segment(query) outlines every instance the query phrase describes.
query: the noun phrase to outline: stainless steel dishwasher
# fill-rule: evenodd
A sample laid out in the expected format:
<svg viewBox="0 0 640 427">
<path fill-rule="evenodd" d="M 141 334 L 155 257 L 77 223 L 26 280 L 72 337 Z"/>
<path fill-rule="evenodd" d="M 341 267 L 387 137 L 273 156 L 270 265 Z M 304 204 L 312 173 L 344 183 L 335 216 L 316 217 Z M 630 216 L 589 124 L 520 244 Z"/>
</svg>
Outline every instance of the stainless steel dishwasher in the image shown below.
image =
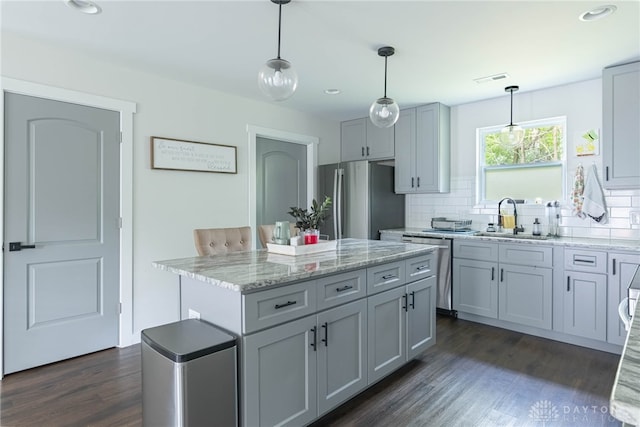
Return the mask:
<svg viewBox="0 0 640 427">
<path fill-rule="evenodd" d="M 457 311 L 453 309 L 452 296 L 452 239 L 448 238 L 428 237 L 420 235 L 403 234 L 402 238 L 402 242 L 431 245 L 438 247 L 437 254 L 437 281 L 438 279 L 436 306 L 437 313 L 457 317 Z"/>
</svg>

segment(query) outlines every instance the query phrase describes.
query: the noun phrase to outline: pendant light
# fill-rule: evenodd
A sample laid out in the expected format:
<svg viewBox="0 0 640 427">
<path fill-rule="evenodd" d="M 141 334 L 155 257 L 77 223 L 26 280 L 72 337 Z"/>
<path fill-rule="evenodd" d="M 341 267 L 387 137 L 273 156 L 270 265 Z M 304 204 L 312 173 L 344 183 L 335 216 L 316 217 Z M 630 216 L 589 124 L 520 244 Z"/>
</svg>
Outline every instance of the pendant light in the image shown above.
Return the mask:
<svg viewBox="0 0 640 427">
<path fill-rule="evenodd" d="M 260 70 L 258 77 L 258 83 L 259 87 L 266 96 L 275 101 L 282 101 L 292 96 L 296 89 L 298 84 L 298 77 L 296 72 L 288 61 L 281 58 L 280 53 L 281 27 L 281 13 L 283 4 L 288 4 L 291 0 L 270 0 L 279 6 L 278 44 L 277 58 L 271 59 L 266 62 Z"/>
<path fill-rule="evenodd" d="M 384 92 L 384 96 L 376 100 L 371 106 L 369 112 L 370 119 L 375 126 L 382 128 L 387 128 L 392 126 L 397 122 L 399 115 L 399 105 L 392 99 L 387 97 L 386 93 L 387 81 L 387 58 L 395 53 L 394 47 L 386 46 L 378 49 L 378 55 L 385 58 L 385 69 Z"/>
<path fill-rule="evenodd" d="M 511 93 L 511 111 L 510 124 L 504 127 L 501 132 L 500 138 L 503 144 L 510 145 L 517 145 L 523 142 L 524 136 L 524 131 L 521 127 L 516 124 L 513 124 L 513 92 L 518 91 L 520 86 L 509 86 L 505 88 L 505 91 Z"/>
</svg>

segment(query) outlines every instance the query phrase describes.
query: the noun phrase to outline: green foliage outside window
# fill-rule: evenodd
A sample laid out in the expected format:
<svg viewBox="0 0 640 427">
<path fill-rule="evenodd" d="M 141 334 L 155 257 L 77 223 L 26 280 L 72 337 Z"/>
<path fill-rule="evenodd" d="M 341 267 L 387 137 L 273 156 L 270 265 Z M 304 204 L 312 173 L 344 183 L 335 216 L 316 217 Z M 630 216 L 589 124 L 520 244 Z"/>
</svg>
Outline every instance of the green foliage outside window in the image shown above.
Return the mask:
<svg viewBox="0 0 640 427">
<path fill-rule="evenodd" d="M 563 156 L 563 128 L 559 125 L 525 128 L 525 136 L 522 143 L 515 145 L 504 144 L 500 139 L 500 131 L 485 135 L 485 166 L 516 165 L 521 164 L 547 162 L 556 162 L 562 160 Z"/>
</svg>

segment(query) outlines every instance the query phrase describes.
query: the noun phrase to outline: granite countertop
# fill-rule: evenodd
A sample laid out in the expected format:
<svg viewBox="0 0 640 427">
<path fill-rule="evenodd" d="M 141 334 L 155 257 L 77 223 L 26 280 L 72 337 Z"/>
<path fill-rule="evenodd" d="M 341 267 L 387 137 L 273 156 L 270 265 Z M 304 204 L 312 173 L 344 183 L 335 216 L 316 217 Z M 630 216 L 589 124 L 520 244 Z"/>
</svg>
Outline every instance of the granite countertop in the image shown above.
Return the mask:
<svg viewBox="0 0 640 427">
<path fill-rule="evenodd" d="M 549 237 L 546 239 L 539 239 L 515 238 L 499 233 L 494 236 L 487 236 L 462 233 L 442 232 L 427 230 L 420 228 L 402 228 L 398 229 L 381 230 L 384 232 L 396 234 L 418 236 L 444 238 L 467 239 L 483 240 L 497 242 L 503 241 L 505 242 L 529 244 L 587 248 L 599 250 L 618 250 L 640 252 L 640 244 L 635 240 L 591 238 Z"/>
<path fill-rule="evenodd" d="M 635 426 L 640 425 L 640 304 L 637 304 L 628 335 L 623 349 L 610 399 L 610 411 L 612 416 L 625 423 Z M 636 272 L 632 281 L 635 287 L 640 287 L 640 268 Z"/>
<path fill-rule="evenodd" d="M 436 246 L 397 242 L 350 239 L 338 240 L 336 250 L 305 255 L 292 256 L 270 253 L 266 250 L 234 252 L 221 255 L 195 257 L 153 262 L 154 267 L 238 292 L 248 293 L 305 279 L 365 267 L 429 253 L 435 250 Z"/>
</svg>

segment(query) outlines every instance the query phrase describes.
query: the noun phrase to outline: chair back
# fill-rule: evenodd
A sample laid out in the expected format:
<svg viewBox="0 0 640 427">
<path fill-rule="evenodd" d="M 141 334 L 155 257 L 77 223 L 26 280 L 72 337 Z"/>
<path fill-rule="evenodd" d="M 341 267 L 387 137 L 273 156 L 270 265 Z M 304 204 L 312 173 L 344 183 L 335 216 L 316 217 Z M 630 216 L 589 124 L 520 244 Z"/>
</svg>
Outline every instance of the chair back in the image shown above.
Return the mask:
<svg viewBox="0 0 640 427">
<path fill-rule="evenodd" d="M 229 252 L 251 250 L 251 227 L 245 225 L 244 227 L 226 228 L 194 229 L 194 239 L 197 252 L 201 256 L 220 254 Z"/>
</svg>

